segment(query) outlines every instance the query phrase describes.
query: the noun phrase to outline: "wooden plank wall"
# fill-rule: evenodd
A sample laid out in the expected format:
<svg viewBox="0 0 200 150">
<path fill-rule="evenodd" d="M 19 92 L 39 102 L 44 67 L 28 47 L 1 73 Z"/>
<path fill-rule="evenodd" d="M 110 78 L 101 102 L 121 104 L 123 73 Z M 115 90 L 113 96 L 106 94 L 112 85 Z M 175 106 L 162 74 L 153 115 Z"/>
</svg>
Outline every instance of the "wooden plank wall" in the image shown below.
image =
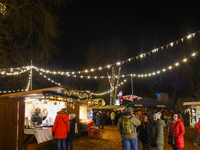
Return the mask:
<svg viewBox="0 0 200 150">
<path fill-rule="evenodd" d="M 67 102 L 66 106 L 68 114 L 76 114 L 76 117 L 75 118 L 78 126 L 79 128 L 79 102 Z"/>
<path fill-rule="evenodd" d="M 13 99 L 7 98 L 3 98 L 5 99 L 0 99 L 0 140 L 0 144 L 1 150 L 22 150 L 23 144 L 23 139 L 24 121 L 24 116 L 25 106 L 24 99 L 22 98 Z M 17 134 L 17 129 L 19 130 L 18 135 Z M 18 143 L 17 141 L 18 138 Z"/>
</svg>

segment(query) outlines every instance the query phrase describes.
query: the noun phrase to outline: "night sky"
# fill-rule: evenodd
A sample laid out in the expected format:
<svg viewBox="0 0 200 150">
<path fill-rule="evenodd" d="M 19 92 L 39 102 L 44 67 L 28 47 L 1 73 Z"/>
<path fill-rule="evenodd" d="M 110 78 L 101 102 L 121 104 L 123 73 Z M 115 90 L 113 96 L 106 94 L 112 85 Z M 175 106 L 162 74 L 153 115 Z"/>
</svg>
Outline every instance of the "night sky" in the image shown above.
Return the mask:
<svg viewBox="0 0 200 150">
<path fill-rule="evenodd" d="M 116 37 L 125 45 L 129 48 L 130 57 L 132 57 L 169 43 L 182 37 L 199 30 L 200 28 L 200 10 L 197 1 L 184 1 L 180 0 L 172 1 L 157 1 L 153 0 L 149 1 L 139 0 L 140 1 L 126 0 L 122 1 L 116 0 L 76 0 L 69 4 L 58 12 L 62 22 L 61 26 L 62 34 L 58 41 L 58 47 L 61 51 L 58 56 L 53 56 L 52 60 L 49 63 L 47 69 L 59 71 L 75 71 L 87 69 L 85 54 L 88 51 L 90 44 L 109 40 Z M 190 26 L 189 30 L 185 30 L 187 26 Z"/>
<path fill-rule="evenodd" d="M 171 3 L 168 1 L 146 1 L 142 0 L 138 1 L 128 0 L 123 1 L 115 0 L 75 0 L 72 4 L 68 4 L 66 7 L 59 11 L 59 15 L 62 21 L 61 29 L 63 33 L 58 41 L 58 46 L 61 51 L 59 55 L 53 57 L 49 64 L 50 67 L 64 70 L 83 69 L 87 68 L 84 54 L 88 49 L 90 44 L 108 40 L 109 39 L 116 37 L 125 45 L 130 49 L 130 57 L 140 54 L 142 52 L 146 52 L 156 47 L 169 43 L 182 37 L 181 33 L 186 23 L 190 25 L 193 23 L 194 27 L 188 34 L 200 29 L 200 17 L 199 19 L 200 9 L 196 2 L 175 0 Z"/>
</svg>

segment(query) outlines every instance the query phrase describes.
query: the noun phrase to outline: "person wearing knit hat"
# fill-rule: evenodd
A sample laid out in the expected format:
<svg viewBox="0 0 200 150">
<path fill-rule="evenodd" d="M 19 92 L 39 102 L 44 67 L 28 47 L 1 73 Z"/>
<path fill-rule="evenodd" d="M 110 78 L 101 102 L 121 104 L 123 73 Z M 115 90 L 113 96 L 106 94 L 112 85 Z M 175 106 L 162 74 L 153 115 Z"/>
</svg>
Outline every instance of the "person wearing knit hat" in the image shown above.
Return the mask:
<svg viewBox="0 0 200 150">
<path fill-rule="evenodd" d="M 160 119 L 161 115 L 159 112 L 157 113 L 155 113 L 153 117 L 159 119 Z"/>
<path fill-rule="evenodd" d="M 132 107 L 128 107 L 127 109 L 127 113 L 128 111 L 129 113 L 133 114 L 133 110 Z"/>
<path fill-rule="evenodd" d="M 141 124 L 141 123 L 137 117 L 133 115 L 133 109 L 130 107 L 123 109 L 123 114 L 119 119 L 117 126 L 118 130 L 121 135 L 122 139 L 122 150 L 138 150 L 138 142 L 137 137 L 136 126 L 140 126 Z"/>
<path fill-rule="evenodd" d="M 164 133 L 163 128 L 166 126 L 164 120 L 162 120 L 160 119 L 161 115 L 161 114 L 162 113 L 158 112 L 154 114 L 153 117 L 153 125 L 151 131 L 150 146 L 150 148 L 148 149 L 153 150 L 163 150 L 164 142 Z"/>
</svg>

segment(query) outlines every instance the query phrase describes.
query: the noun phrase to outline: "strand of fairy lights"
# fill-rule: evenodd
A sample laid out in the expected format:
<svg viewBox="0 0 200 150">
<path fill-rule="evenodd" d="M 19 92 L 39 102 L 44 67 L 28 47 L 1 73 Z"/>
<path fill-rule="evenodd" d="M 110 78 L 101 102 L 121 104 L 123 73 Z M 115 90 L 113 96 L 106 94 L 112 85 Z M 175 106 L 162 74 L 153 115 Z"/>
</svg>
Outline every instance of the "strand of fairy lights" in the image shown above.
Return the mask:
<svg viewBox="0 0 200 150">
<path fill-rule="evenodd" d="M 182 61 L 177 62 L 173 65 L 171 65 L 160 70 L 154 71 L 150 73 L 142 74 L 129 74 L 125 76 L 127 76 L 140 77 L 138 78 L 142 77 L 155 76 L 153 75 L 160 74 L 162 72 L 167 72 L 165 71 L 170 70 L 174 67 L 173 66 L 177 67 L 181 64 L 179 63 L 186 63 L 190 57 L 195 57 L 198 52 L 199 54 L 200 50 L 196 52 L 191 54 L 192 55 L 188 57 L 183 59 Z"/>
<path fill-rule="evenodd" d="M 5 4 L 1 3 L 0 4 L 0 13 L 4 15 L 6 14 L 6 8 Z"/>
<path fill-rule="evenodd" d="M 30 71 L 28 82 L 26 90 L 27 92 L 29 89 L 32 76 L 32 71 Z"/>
<path fill-rule="evenodd" d="M 14 68 L 4 69 L 0 69 L 0 75 L 5 76 L 9 76 L 18 75 L 26 72 L 30 70 L 31 68 L 31 66 L 27 66 L 25 67 L 20 67 Z"/>
<path fill-rule="evenodd" d="M 121 76 L 117 76 L 116 74 L 115 78 L 120 78 L 120 77 L 124 78 L 128 76 L 139 77 L 146 77 L 154 75 L 159 74 L 162 72 L 166 72 L 167 70 L 171 70 L 173 67 L 173 65 L 166 67 L 160 70 L 154 71 L 148 73 L 142 74 L 135 74 L 133 73 L 124 75 L 123 73 Z M 74 75 L 67 74 L 67 77 L 73 77 L 77 78 L 75 77 L 90 79 L 102 79 L 109 78 L 110 80 L 111 76 L 93 76 L 87 75 L 89 76 L 77 75 L 74 74 Z M 193 57 L 197 55 L 196 54 L 200 52 L 200 50 L 198 51 L 197 51 L 193 53 L 189 56 L 186 58 L 185 58 L 181 61 L 175 63 L 174 65 L 177 66 L 182 62 L 186 62 L 189 58 L 189 57 Z M 38 69 L 37 69 L 37 71 L 43 71 Z"/>
<path fill-rule="evenodd" d="M 53 80 L 45 75 L 41 72 L 40 72 L 37 70 L 41 76 L 42 76 L 47 79 L 49 80 L 47 81 L 50 81 L 58 85 L 60 85 L 60 83 L 58 83 Z M 88 92 L 92 94 L 90 95 L 94 95 L 97 96 L 104 95 L 110 93 L 110 91 L 108 91 L 101 93 L 92 93 L 90 91 L 86 90 L 86 92 Z M 124 81 L 117 85 L 119 86 L 123 85 L 125 81 L 126 82 L 128 80 L 124 79 Z M 115 88 L 117 88 L 116 86 Z M 83 92 L 82 90 L 81 92 Z M 73 90 L 72 91 L 73 93 Z"/>
<path fill-rule="evenodd" d="M 165 71 L 170 70 L 174 67 L 173 66 L 169 66 L 169 67 L 164 68 L 161 70 L 157 70 L 159 71 L 143 74 L 133 74 L 121 75 L 122 78 L 123 76 L 123 78 L 127 76 L 139 77 L 140 78 L 153 76 L 157 74 L 160 74 L 162 72 L 167 72 Z M 198 52 L 199 54 L 200 50 L 199 49 L 199 51 L 192 53 L 191 56 L 188 57 L 183 59 L 184 60 L 175 63 L 174 66 L 177 66 L 175 67 L 180 66 L 178 65 L 182 62 L 187 62 L 188 58 L 191 57 L 195 57 Z M 6 91 L 4 90 L 5 91 L 0 91 L 0 93 L 9 93 L 19 91 L 17 92 L 22 91 L 24 91 L 24 89 L 20 89 L 22 90 L 10 90 Z M 61 84 L 56 82 L 50 78 L 46 77 L 46 75 L 43 75 L 44 74 L 40 72 L 41 73 L 39 74 L 44 76 L 42 77 L 46 78 L 50 81 L 58 85 L 59 85 Z M 110 93 L 110 91 L 106 91 L 108 92 L 98 93 L 91 93 L 94 95 L 101 95 Z M 89 79 L 93 77 L 89 76 L 87 78 Z M 95 76 L 95 80 L 97 77 L 98 76 Z M 28 85 L 26 89 L 27 91 L 28 87 Z M 27 84 L 30 86 L 30 83 Z M 38 70 L 36 69 L 36 71 L 40 71 Z M 27 69 L 30 70 L 30 69 L 31 68 Z M 37 67 L 32 67 L 35 68 Z M 32 73 L 31 74 L 32 76 Z M 30 82 L 30 79 L 29 80 Z"/>
<path fill-rule="evenodd" d="M 136 56 L 129 58 L 125 60 L 121 61 L 111 64 L 109 64 L 103 67 L 92 68 L 90 69 L 86 69 L 83 71 L 72 71 L 68 72 L 62 71 L 53 71 L 47 70 L 40 68 L 35 67 L 35 69 L 37 69 L 43 72 L 56 75 L 57 74 L 61 75 L 65 75 L 70 76 L 71 73 L 73 75 L 78 74 L 87 73 L 96 71 L 100 71 L 106 68 L 109 69 L 113 66 L 119 66 L 126 63 L 133 61 L 133 60 L 146 57 L 146 55 L 150 55 L 151 54 L 160 51 L 158 50 L 163 50 L 165 48 L 173 47 L 174 45 L 178 45 L 180 41 L 181 42 L 182 42 L 187 39 L 191 39 L 193 36 L 194 38 L 197 33 L 199 33 L 200 35 L 200 30 L 182 38 L 167 44 L 154 49 Z"/>
<path fill-rule="evenodd" d="M 3 94 L 7 93 L 11 93 L 18 92 L 28 91 L 30 84 L 32 73 L 32 71 L 30 71 L 29 77 L 26 89 L 24 89 L 18 90 L 20 89 L 16 90 L 6 90 L 0 91 L 0 93 L 5 93 Z"/>
</svg>

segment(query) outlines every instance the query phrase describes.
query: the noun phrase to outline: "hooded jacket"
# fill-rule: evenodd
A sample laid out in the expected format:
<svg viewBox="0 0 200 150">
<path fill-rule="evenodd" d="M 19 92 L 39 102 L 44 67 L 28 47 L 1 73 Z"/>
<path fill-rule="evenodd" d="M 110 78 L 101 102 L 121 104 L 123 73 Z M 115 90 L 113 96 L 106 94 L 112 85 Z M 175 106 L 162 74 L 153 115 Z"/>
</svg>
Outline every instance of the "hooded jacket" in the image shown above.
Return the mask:
<svg viewBox="0 0 200 150">
<path fill-rule="evenodd" d="M 160 119 L 156 121 L 153 124 L 151 132 L 150 145 L 151 145 L 150 149 L 153 150 L 160 150 L 162 146 L 162 150 L 163 149 L 164 143 L 164 133 L 163 128 L 166 126 L 164 121 Z"/>
<path fill-rule="evenodd" d="M 137 136 L 136 127 L 136 126 L 140 126 L 141 124 L 141 123 L 137 117 L 135 116 L 133 117 L 129 112 L 129 115 L 125 116 L 124 114 L 121 118 L 120 116 L 117 126 L 119 133 L 124 137 L 122 138 L 128 139 L 132 139 L 136 137 Z M 131 127 L 132 132 L 129 134 L 124 134 L 123 131 L 123 118 L 128 119 L 130 119 Z"/>
<path fill-rule="evenodd" d="M 171 121 L 170 126 L 169 134 L 172 135 L 173 133 L 173 129 L 174 131 L 174 135 L 175 145 L 170 145 L 174 148 L 184 148 L 184 139 L 185 129 L 183 123 L 180 118 L 174 123 L 173 125 Z"/>
<path fill-rule="evenodd" d="M 69 121 L 67 114 L 66 116 L 66 113 L 62 112 L 58 112 L 58 113 L 55 119 L 53 127 L 53 132 L 55 132 L 55 138 L 61 139 L 66 138 L 67 138 L 67 132 L 71 131 L 70 130 Z"/>
</svg>

